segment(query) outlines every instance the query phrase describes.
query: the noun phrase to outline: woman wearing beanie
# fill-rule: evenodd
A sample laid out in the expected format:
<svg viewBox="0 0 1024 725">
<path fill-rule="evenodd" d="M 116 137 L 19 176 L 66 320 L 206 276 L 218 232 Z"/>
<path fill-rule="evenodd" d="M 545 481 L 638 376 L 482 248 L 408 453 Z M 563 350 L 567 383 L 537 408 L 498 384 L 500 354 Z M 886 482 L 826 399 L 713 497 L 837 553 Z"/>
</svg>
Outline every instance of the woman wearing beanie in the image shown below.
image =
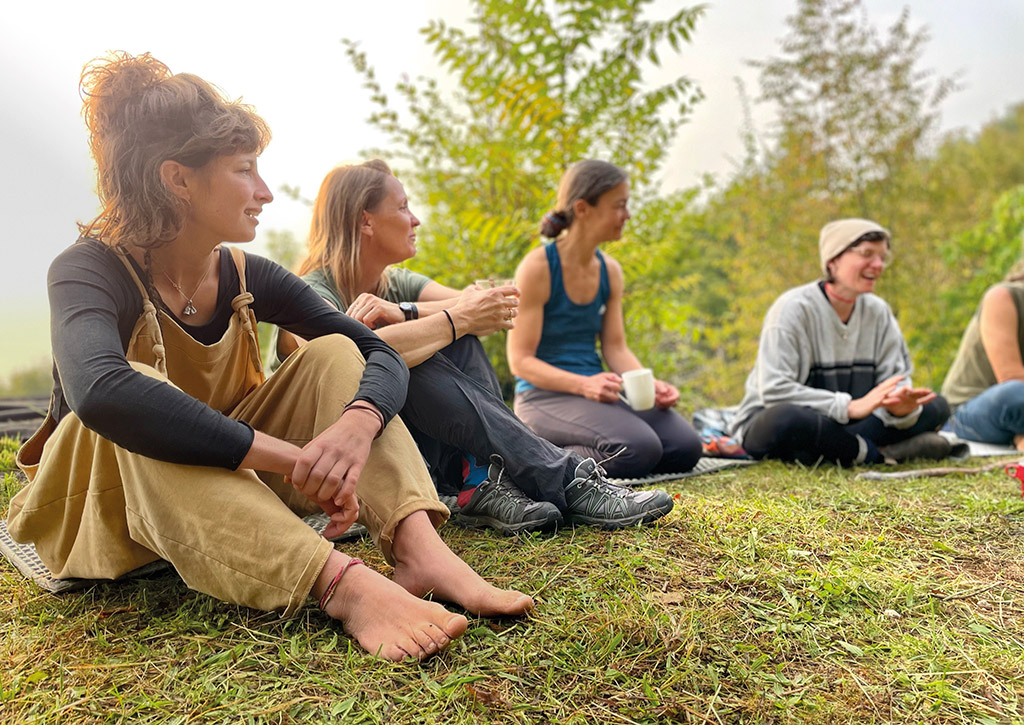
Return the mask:
<svg viewBox="0 0 1024 725">
<path fill-rule="evenodd" d="M 603 161 L 588 160 L 575 163 L 564 175 L 559 186 L 556 210 L 545 216 L 540 234 L 554 241 L 525 255 L 515 275 L 521 292 L 518 322 L 508 335 L 507 350 L 511 370 L 517 377 L 515 411 L 530 428 L 552 442 L 601 461 L 612 477 L 639 477 L 654 472 L 684 472 L 690 470 L 700 457 L 701 443 L 695 431 L 673 408 L 680 396 L 674 386 L 655 379 L 653 408 L 636 411 L 620 399 L 623 373 L 644 368 L 627 345 L 622 311 L 623 277 L 621 265 L 597 248 L 604 242 L 620 239 L 628 215 L 629 179 L 623 170 Z M 598 338 L 607 372 L 594 346 Z"/>
<path fill-rule="evenodd" d="M 752 457 L 797 461 L 810 466 L 823 459 L 844 466 L 864 463 L 897 462 L 913 458 L 941 458 L 950 454 L 950 442 L 934 432 L 950 417 L 947 402 L 927 388 L 913 388 L 910 378 L 912 365 L 899 326 L 887 303 L 872 293 L 891 256 L 890 233 L 875 222 L 862 219 L 843 219 L 826 224 L 821 231 L 819 245 L 822 279 L 786 291 L 773 303 L 764 320 L 756 363 L 746 382 L 745 394 L 730 430 Z"/>
<path fill-rule="evenodd" d="M 943 394 L 955 408 L 952 420 L 952 429 L 960 438 L 994 444 L 1013 445 L 1024 451 L 1024 265 L 1018 263 L 1005 278 L 1004 282 L 991 287 L 984 295 L 975 314 L 964 333 L 956 358 L 943 384 Z"/>
</svg>

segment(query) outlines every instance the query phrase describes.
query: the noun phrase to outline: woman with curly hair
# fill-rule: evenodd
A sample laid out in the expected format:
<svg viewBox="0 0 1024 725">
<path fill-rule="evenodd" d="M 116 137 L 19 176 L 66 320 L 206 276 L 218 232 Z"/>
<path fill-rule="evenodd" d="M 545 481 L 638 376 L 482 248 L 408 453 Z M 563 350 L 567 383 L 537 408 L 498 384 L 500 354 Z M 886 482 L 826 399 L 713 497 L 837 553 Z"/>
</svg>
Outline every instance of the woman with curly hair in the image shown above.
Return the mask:
<svg viewBox="0 0 1024 725">
<path fill-rule="evenodd" d="M 221 244 L 253 240 L 260 212 L 274 198 L 257 171 L 258 157 L 270 138 L 262 118 L 192 74 L 175 74 L 149 55 L 117 53 L 86 66 L 83 76 L 84 111 L 97 170 L 101 212 L 53 263 L 48 276 L 55 386 L 47 421 L 19 453 L 19 464 L 31 481 L 11 502 L 8 527 L 18 541 L 31 542 L 54 576 L 111 579 L 159 558 L 170 562 L 188 586 L 229 602 L 292 615 L 310 595 L 368 651 L 391 660 L 428 657 L 464 633 L 468 620 L 420 597 L 429 593 L 479 615 L 519 615 L 533 607 L 530 596 L 491 587 L 445 546 L 434 530 L 449 514 L 438 500 L 409 433 L 395 414 L 404 404 L 408 371 L 400 356 L 368 330 L 327 305 L 299 279 L 272 262 Z M 340 533 L 359 518 L 395 569 L 390 580 L 342 553 L 298 518 L 318 509 L 331 515 L 325 537 Z M 259 318 L 313 340 L 269 379 L 264 378 L 254 326 Z"/>
</svg>

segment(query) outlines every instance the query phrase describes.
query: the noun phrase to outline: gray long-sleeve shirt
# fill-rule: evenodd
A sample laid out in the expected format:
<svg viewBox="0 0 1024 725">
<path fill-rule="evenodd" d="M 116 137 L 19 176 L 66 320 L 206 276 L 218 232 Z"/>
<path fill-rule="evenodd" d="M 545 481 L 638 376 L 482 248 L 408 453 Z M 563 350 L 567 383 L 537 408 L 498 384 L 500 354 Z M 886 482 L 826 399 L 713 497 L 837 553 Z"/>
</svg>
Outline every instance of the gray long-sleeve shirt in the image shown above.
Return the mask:
<svg viewBox="0 0 1024 725">
<path fill-rule="evenodd" d="M 859 296 L 850 319 L 844 324 L 829 302 L 820 282 L 814 282 L 785 291 L 771 306 L 764 320 L 756 363 L 746 381 L 745 394 L 731 426 L 731 434 L 741 441 L 753 416 L 770 405 L 790 403 L 808 407 L 842 424 L 849 423 L 847 407 L 850 401 L 861 397 L 886 378 L 899 374 L 908 376 L 900 385 L 910 385 L 911 361 L 896 319 L 886 302 L 872 293 Z M 889 427 L 903 428 L 913 426 L 920 414 L 920 407 L 905 417 L 897 417 L 880 407 L 873 412 Z"/>
<path fill-rule="evenodd" d="M 68 248 L 52 262 L 48 277 L 55 387 L 52 413 L 57 421 L 73 410 L 87 427 L 132 452 L 175 463 L 237 468 L 251 446 L 254 434 L 250 425 L 227 417 L 175 388 L 133 370 L 124 356 L 135 324 L 142 311 L 142 298 L 127 270 L 111 249 L 96 240 L 84 239 Z M 404 405 L 409 374 L 402 357 L 364 326 L 330 307 L 300 279 L 270 260 L 246 253 L 246 287 L 255 299 L 251 306 L 258 320 L 273 323 L 307 339 L 338 332 L 354 341 L 368 362 L 355 398 L 373 402 L 389 421 Z M 239 292 L 238 272 L 226 247 L 221 250 L 220 282 L 215 315 L 206 325 L 191 326 L 179 320 L 180 326 L 199 342 L 209 345 L 223 337 L 233 313 L 230 302 Z"/>
</svg>

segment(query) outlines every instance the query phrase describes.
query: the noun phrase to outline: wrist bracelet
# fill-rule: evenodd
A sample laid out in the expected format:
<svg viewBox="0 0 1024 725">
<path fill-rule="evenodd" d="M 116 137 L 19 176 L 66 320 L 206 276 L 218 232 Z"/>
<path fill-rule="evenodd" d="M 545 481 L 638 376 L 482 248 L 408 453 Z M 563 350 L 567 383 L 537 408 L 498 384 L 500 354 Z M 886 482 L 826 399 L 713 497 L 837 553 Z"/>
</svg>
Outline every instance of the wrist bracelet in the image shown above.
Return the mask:
<svg viewBox="0 0 1024 725">
<path fill-rule="evenodd" d="M 446 316 L 451 327 L 452 333 L 452 343 L 456 342 L 457 338 L 457 335 L 455 326 L 451 316 L 447 309 L 443 309 L 442 311 Z"/>
<path fill-rule="evenodd" d="M 328 586 L 319 601 L 319 609 L 324 610 L 327 604 L 333 595 L 341 579 L 348 569 L 355 565 L 360 565 L 365 563 L 360 559 L 356 558 L 350 558 L 348 562 L 341 567 Z"/>
<path fill-rule="evenodd" d="M 354 401 L 346 405 L 341 414 L 342 416 L 346 412 L 353 409 L 365 410 L 375 415 L 379 421 L 379 429 L 374 438 L 375 440 L 381 436 L 386 425 L 383 414 L 380 411 L 373 407 L 360 401 Z"/>
</svg>

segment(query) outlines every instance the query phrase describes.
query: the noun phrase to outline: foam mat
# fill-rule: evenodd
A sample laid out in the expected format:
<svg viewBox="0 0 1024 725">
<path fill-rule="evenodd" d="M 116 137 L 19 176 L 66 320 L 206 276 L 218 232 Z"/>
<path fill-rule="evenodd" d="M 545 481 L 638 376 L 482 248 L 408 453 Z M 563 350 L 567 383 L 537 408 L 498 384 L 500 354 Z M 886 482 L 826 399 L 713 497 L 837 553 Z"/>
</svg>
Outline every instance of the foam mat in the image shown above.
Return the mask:
<svg viewBox="0 0 1024 725">
<path fill-rule="evenodd" d="M 635 478 L 609 478 L 610 482 L 623 486 L 633 487 L 650 485 L 661 482 L 670 481 L 710 474 L 732 468 L 754 465 L 760 462 L 748 459 L 702 457 L 693 469 L 684 473 L 669 473 L 653 474 L 645 477 Z"/>
</svg>

